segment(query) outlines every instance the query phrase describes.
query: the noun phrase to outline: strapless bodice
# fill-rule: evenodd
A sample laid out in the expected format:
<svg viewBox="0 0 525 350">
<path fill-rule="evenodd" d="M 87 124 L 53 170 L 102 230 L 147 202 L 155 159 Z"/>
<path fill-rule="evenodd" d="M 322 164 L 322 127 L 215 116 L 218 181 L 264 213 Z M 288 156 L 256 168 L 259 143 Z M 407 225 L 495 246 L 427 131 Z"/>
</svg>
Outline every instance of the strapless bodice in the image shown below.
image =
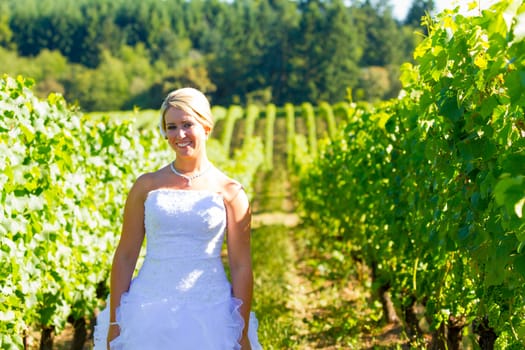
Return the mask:
<svg viewBox="0 0 525 350">
<path fill-rule="evenodd" d="M 146 252 L 143 264 L 138 275 L 131 284 L 130 291 L 144 298 L 175 298 L 180 302 L 189 301 L 214 302 L 214 300 L 223 300 L 232 293 L 224 269 L 221 258 L 221 251 L 224 239 L 226 223 L 226 212 L 222 196 L 215 192 L 166 189 L 150 191 L 144 204 L 145 208 Z"/>
<path fill-rule="evenodd" d="M 218 193 L 203 191 L 197 191 L 165 189 L 150 191 L 145 202 L 145 226 L 147 242 L 147 257 L 158 259 L 197 259 L 216 257 L 220 256 L 226 224 L 226 217 L 223 197 Z"/>
</svg>

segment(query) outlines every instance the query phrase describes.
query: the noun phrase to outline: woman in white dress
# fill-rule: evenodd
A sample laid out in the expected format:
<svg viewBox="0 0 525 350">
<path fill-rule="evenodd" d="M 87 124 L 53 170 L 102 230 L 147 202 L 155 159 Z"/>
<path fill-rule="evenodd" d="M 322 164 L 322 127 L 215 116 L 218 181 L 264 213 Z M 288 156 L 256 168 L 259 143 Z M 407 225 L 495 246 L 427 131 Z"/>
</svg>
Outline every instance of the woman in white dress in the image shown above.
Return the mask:
<svg viewBox="0 0 525 350">
<path fill-rule="evenodd" d="M 251 214 L 249 202 L 242 186 L 215 168 L 207 158 L 206 141 L 213 127 L 213 120 L 208 100 L 199 90 L 183 87 L 168 94 L 161 107 L 161 132 L 175 152 L 175 161 L 157 171 L 141 175 L 131 188 L 125 205 L 121 238 L 114 255 L 111 273 L 109 306 L 98 315 L 95 330 L 95 349 L 128 350 L 169 350 L 248 350 L 261 348 L 257 338 L 257 321 L 251 309 L 253 282 L 250 245 L 250 232 Z M 226 276 L 220 255 L 224 237 L 226 236 L 231 283 Z M 132 279 L 141 246 L 146 237 L 146 256 L 137 277 Z"/>
</svg>

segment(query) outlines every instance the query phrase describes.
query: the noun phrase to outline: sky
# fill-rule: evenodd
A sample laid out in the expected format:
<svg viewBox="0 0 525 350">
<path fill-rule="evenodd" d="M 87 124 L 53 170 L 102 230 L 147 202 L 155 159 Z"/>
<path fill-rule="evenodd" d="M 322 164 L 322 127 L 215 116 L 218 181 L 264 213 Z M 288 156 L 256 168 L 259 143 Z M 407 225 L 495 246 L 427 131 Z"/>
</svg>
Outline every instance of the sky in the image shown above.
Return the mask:
<svg viewBox="0 0 525 350">
<path fill-rule="evenodd" d="M 478 3 L 483 8 L 487 8 L 490 4 L 496 2 L 493 0 L 434 0 L 436 8 L 436 14 L 447 8 L 454 8 L 459 5 L 462 10 L 467 10 L 468 4 L 474 1 Z M 393 0 L 389 3 L 391 3 L 393 7 L 393 14 L 396 19 L 400 20 L 404 20 L 407 13 L 413 1 L 419 1 L 417 0 Z"/>
</svg>

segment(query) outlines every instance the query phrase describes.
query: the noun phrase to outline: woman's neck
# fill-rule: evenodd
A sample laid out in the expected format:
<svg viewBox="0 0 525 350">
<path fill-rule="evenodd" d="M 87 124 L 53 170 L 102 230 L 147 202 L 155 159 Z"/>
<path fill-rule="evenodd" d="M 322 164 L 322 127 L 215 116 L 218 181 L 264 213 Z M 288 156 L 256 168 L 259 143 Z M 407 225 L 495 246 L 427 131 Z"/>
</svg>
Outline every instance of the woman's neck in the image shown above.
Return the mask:
<svg viewBox="0 0 525 350">
<path fill-rule="evenodd" d="M 209 160 L 205 157 L 201 157 L 198 159 L 176 159 L 173 163 L 177 170 L 183 173 L 190 173 L 199 172 L 203 171 L 210 166 Z"/>
</svg>

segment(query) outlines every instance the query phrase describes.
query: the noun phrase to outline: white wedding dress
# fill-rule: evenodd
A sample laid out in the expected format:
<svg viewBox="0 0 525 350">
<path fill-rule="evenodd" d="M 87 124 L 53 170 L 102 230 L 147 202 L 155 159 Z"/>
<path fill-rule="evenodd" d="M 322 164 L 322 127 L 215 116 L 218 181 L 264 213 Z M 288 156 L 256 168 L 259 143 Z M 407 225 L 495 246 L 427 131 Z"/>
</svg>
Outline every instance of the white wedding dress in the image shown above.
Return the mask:
<svg viewBox="0 0 525 350">
<path fill-rule="evenodd" d="M 238 310 L 242 301 L 232 296 L 231 285 L 226 275 L 220 255 L 225 233 L 226 213 L 222 195 L 207 191 L 158 189 L 149 192 L 145 204 L 146 253 L 143 264 L 138 274 L 132 281 L 128 292 L 122 295 L 120 305 L 117 309 L 116 318 L 121 330 L 120 335 L 111 342 L 111 350 L 226 350 L 241 349 L 238 340 L 245 324 Z M 95 330 L 95 350 L 106 350 L 106 339 L 109 323 L 109 311 L 107 307 L 98 315 Z M 248 332 L 252 350 L 262 349 L 257 338 L 257 319 L 251 312 Z"/>
</svg>

